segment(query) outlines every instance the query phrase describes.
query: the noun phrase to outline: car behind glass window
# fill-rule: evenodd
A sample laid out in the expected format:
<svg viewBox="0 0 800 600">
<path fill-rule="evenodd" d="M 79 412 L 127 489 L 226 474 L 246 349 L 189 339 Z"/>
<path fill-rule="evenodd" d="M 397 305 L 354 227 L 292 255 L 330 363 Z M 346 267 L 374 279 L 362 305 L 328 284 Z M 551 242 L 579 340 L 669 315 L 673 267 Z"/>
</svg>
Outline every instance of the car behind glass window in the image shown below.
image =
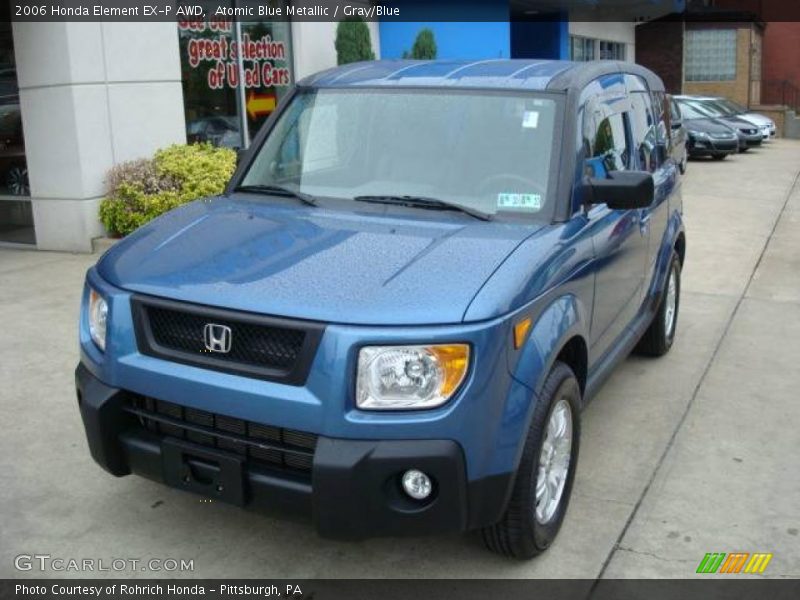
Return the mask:
<svg viewBox="0 0 800 600">
<path fill-rule="evenodd" d="M 350 198 L 369 195 L 418 196 L 432 197 L 490 213 L 505 211 L 545 215 L 546 211 L 557 102 L 551 98 L 532 94 L 395 90 L 320 90 L 298 94 L 286 109 L 260 149 L 242 185 L 278 185 L 321 197 Z"/>
<path fill-rule="evenodd" d="M 657 139 L 656 127 L 651 106 L 649 94 L 641 92 L 631 93 L 632 109 L 631 113 L 632 131 L 635 153 L 638 164 L 638 169 L 653 172 L 656 167 L 654 150 L 656 145 Z"/>
<path fill-rule="evenodd" d="M 630 158 L 630 153 L 628 149 L 625 119 L 623 113 L 615 113 L 603 118 L 589 116 L 585 125 L 587 153 L 586 170 L 588 176 L 601 178 L 605 177 L 608 173 L 626 169 Z"/>
</svg>

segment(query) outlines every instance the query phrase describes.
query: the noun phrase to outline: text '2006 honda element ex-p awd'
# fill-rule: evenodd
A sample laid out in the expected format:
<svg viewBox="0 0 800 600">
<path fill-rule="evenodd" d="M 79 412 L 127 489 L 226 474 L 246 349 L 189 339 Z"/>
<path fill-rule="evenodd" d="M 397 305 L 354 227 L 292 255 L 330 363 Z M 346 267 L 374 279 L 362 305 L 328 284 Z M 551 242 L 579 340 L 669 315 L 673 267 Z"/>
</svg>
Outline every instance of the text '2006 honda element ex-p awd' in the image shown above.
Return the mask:
<svg viewBox="0 0 800 600">
<path fill-rule="evenodd" d="M 301 81 L 259 132 L 223 195 L 189 203 L 155 220 L 113 246 L 87 274 L 80 323 L 81 361 L 76 374 L 78 401 L 92 457 L 114 476 L 136 473 L 178 488 L 245 507 L 306 511 L 321 535 L 338 538 L 480 530 L 489 549 L 514 557 L 533 557 L 552 544 L 566 513 L 578 459 L 580 411 L 613 367 L 633 349 L 655 357 L 668 351 L 675 337 L 685 245 L 678 165 L 671 156 L 669 112 L 662 82 L 648 70 L 629 63 L 496 60 L 480 62 L 381 61 L 343 66 Z"/>
</svg>

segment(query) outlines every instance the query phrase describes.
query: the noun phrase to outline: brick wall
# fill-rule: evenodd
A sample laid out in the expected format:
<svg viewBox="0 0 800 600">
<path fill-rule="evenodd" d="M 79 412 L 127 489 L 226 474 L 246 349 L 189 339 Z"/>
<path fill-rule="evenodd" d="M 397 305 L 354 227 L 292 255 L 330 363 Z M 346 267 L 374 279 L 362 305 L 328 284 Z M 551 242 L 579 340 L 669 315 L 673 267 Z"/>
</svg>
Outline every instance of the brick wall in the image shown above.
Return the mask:
<svg viewBox="0 0 800 600">
<path fill-rule="evenodd" d="M 795 87 L 800 87 L 800 22 L 776 22 L 768 23 L 764 34 L 763 51 L 763 77 L 765 81 L 791 81 Z M 761 100 L 766 103 L 775 103 L 781 101 L 779 86 L 772 84 L 765 87 L 765 96 Z"/>
<path fill-rule="evenodd" d="M 726 81 L 711 81 L 707 82 L 693 81 L 684 81 L 683 93 L 687 94 L 717 96 L 723 96 L 731 99 L 745 106 L 750 105 L 750 62 L 751 30 L 749 26 L 737 29 L 736 76 L 734 80 Z"/>
<path fill-rule="evenodd" d="M 664 82 L 667 92 L 678 95 L 682 91 L 683 69 L 684 22 L 680 21 L 655 21 L 638 25 L 635 29 L 635 61 L 659 75 Z"/>
</svg>

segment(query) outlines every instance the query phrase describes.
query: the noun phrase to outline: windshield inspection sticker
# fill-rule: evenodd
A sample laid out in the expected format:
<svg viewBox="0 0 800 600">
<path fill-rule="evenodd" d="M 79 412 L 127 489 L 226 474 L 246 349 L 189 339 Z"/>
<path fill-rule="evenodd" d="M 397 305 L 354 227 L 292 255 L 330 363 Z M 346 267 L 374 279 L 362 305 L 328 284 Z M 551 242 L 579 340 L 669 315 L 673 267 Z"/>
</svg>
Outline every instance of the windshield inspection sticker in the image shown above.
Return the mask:
<svg viewBox="0 0 800 600">
<path fill-rule="evenodd" d="M 525 111 L 523 115 L 522 128 L 530 128 L 534 129 L 538 127 L 539 113 L 538 111 Z"/>
<path fill-rule="evenodd" d="M 537 211 L 541 209 L 542 203 L 542 199 L 540 194 L 521 193 L 498 193 L 497 198 L 497 204 L 498 208 L 513 209 L 524 209 Z"/>
</svg>

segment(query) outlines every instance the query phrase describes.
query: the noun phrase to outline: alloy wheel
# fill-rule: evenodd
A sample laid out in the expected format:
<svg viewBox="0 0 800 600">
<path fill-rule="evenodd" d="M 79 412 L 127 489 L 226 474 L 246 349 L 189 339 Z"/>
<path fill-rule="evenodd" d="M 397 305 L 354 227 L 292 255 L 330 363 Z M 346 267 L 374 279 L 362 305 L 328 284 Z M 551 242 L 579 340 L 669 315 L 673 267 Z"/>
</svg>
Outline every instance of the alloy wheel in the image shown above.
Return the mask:
<svg viewBox="0 0 800 600">
<path fill-rule="evenodd" d="M 537 522 L 543 525 L 548 523 L 556 513 L 560 504 L 569 471 L 572 448 L 573 433 L 572 412 L 567 399 L 560 398 L 554 406 L 547 424 L 540 454 L 535 493 L 535 517 Z"/>
</svg>

